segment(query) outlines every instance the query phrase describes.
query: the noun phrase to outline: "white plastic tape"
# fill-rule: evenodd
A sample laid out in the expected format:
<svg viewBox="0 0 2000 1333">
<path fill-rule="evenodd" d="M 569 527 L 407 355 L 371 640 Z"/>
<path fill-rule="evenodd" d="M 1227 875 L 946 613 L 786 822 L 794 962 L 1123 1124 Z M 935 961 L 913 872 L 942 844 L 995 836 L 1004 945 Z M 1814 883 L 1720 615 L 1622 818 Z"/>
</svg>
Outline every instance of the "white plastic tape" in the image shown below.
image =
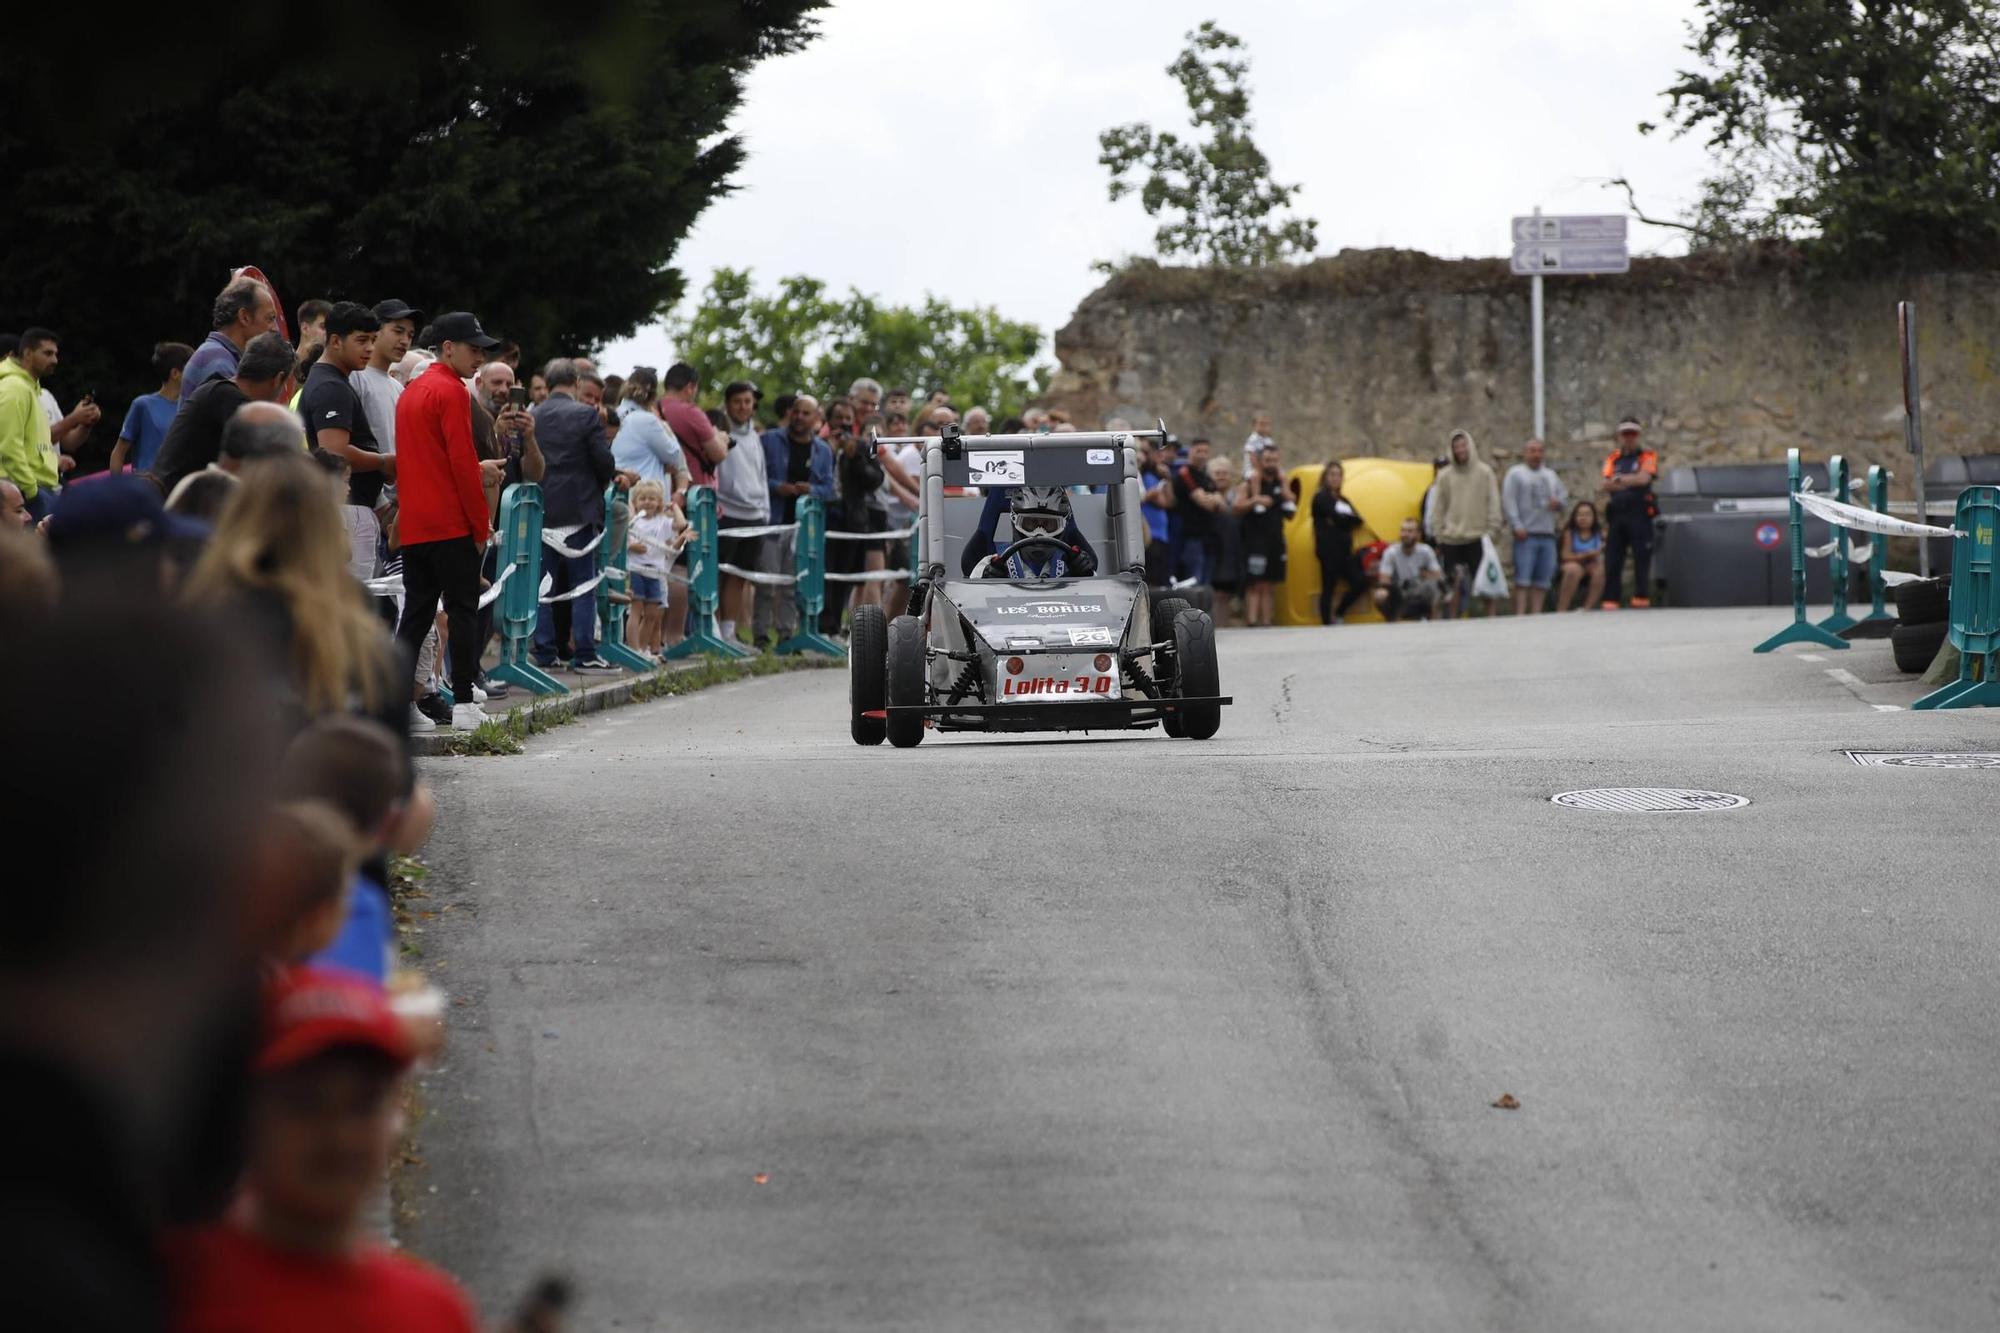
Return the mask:
<svg viewBox="0 0 2000 1333">
<path fill-rule="evenodd" d="M 787 533 L 796 530 L 797 524 L 770 525 L 754 527 L 718 526 L 716 535 L 718 539 L 743 538 L 750 538 Z"/>
<path fill-rule="evenodd" d="M 506 582 L 518 566 L 510 562 L 499 569 L 498 577 L 480 596 L 478 604 L 482 609 L 488 606 L 500 596 Z"/>
<path fill-rule="evenodd" d="M 881 532 L 862 532 L 828 531 L 824 535 L 827 540 L 850 540 L 854 541 L 893 540 L 915 535 L 917 529 L 913 526 Z"/>
<path fill-rule="evenodd" d="M 796 576 L 757 571 L 748 571 L 727 562 L 720 562 L 717 567 L 721 572 L 740 578 L 755 584 L 772 586 L 793 584 L 797 581 Z"/>
<path fill-rule="evenodd" d="M 1831 556 L 1837 548 L 1838 540 L 1823 544 L 1823 545 L 1805 548 L 1805 556 L 1810 559 L 1819 559 Z"/>
<path fill-rule="evenodd" d="M 1854 564 L 1865 564 L 1871 560 L 1874 552 L 1873 542 L 1857 544 L 1849 534 L 1848 560 Z"/>
<path fill-rule="evenodd" d="M 887 582 L 910 582 L 910 573 L 906 570 L 884 570 L 849 574 L 828 572 L 823 576 L 829 581 L 849 583 Z"/>
<path fill-rule="evenodd" d="M 1940 528 L 1893 517 L 1802 490 L 1797 497 L 1802 507 L 1817 517 L 1840 527 L 1886 535 L 1926 537 L 1956 537 L 1966 535 L 1953 528 Z"/>
<path fill-rule="evenodd" d="M 602 541 L 606 530 L 601 530 L 591 542 L 580 548 L 572 548 L 566 545 L 569 538 L 582 529 L 582 524 L 552 529 L 544 529 L 542 536 L 544 546 L 565 557 L 573 558 L 591 554 Z"/>
<path fill-rule="evenodd" d="M 546 595 L 546 589 L 549 585 L 545 582 L 543 596 L 539 599 L 542 604 L 550 605 L 575 599 L 593 591 L 606 575 L 601 572 L 596 576 L 563 594 L 552 596 Z"/>
<path fill-rule="evenodd" d="M 364 581 L 364 586 L 371 595 L 393 597 L 401 597 L 405 590 L 402 576 L 398 574 Z"/>
</svg>

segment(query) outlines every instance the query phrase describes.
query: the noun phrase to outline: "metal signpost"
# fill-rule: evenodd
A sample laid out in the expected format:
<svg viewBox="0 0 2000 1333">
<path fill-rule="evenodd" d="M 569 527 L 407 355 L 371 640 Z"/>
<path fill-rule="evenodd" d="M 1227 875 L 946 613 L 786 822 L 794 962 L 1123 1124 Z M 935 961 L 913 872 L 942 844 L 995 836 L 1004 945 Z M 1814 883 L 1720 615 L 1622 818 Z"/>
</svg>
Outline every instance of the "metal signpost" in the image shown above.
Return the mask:
<svg viewBox="0 0 2000 1333">
<path fill-rule="evenodd" d="M 1915 492 L 1918 507 L 1917 522 L 1929 523 L 1921 418 L 1921 395 L 1919 375 L 1915 303 L 1901 300 L 1897 307 L 1897 312 L 1905 418 L 1906 447 L 1914 458 Z M 1929 539 L 1918 539 L 1919 575 L 1926 579 L 1930 577 Z"/>
<path fill-rule="evenodd" d="M 1546 439 L 1545 406 L 1543 276 L 1572 276 L 1628 273 L 1627 218 L 1623 215 L 1543 215 L 1538 207 L 1533 214 L 1512 219 L 1511 271 L 1516 275 L 1531 277 L 1534 436 Z"/>
</svg>

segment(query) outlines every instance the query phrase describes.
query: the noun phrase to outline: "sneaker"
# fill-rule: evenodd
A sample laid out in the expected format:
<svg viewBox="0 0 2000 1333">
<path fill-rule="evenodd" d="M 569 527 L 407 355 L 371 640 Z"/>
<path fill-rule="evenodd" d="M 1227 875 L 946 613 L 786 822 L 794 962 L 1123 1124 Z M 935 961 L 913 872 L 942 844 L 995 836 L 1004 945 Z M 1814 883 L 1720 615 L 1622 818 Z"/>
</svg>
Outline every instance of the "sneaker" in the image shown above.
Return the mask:
<svg viewBox="0 0 2000 1333">
<path fill-rule="evenodd" d="M 481 678 L 479 684 L 489 699 L 501 699 L 506 697 L 511 687 L 505 682 L 489 677 Z"/>
<path fill-rule="evenodd" d="M 482 704 L 487 702 L 489 697 L 488 692 L 476 681 L 471 688 L 472 702 Z"/>
<path fill-rule="evenodd" d="M 1649 609 L 1651 605 L 1649 598 L 1635 596 L 1631 599 L 1630 606 L 1635 609 Z"/>
<path fill-rule="evenodd" d="M 451 725 L 452 705 L 446 703 L 441 694 L 434 692 L 422 696 L 413 707 L 437 725 L 446 726 Z"/>
<path fill-rule="evenodd" d="M 1620 603 L 1614 600 L 1607 600 L 1601 603 L 1600 610 L 1607 611 L 1616 611 L 1621 609 Z"/>
<path fill-rule="evenodd" d="M 572 671 L 581 674 L 597 674 L 618 672 L 619 668 L 594 653 L 588 658 L 580 657 L 572 664 Z"/>
<path fill-rule="evenodd" d="M 475 704 L 457 704 L 451 709 L 450 726 L 455 730 L 472 731 L 488 720 L 486 713 Z"/>
<path fill-rule="evenodd" d="M 414 703 L 410 708 L 408 730 L 413 734 L 429 733 L 437 731 L 437 723 L 423 713 Z"/>
</svg>

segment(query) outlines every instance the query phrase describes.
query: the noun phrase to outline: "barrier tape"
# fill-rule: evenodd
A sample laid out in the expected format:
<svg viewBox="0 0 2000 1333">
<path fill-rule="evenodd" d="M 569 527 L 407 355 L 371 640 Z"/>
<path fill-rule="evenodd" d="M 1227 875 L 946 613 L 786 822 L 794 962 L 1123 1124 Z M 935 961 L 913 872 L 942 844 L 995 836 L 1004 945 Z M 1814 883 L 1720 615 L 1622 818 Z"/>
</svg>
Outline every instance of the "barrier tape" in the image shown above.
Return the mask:
<svg viewBox="0 0 2000 1333">
<path fill-rule="evenodd" d="M 827 540 L 852 540 L 857 541 L 880 540 L 894 540 L 915 535 L 918 530 L 913 526 L 880 532 L 862 532 L 828 531 L 824 535 Z"/>
<path fill-rule="evenodd" d="M 571 525 L 566 527 L 542 530 L 543 545 L 565 557 L 574 558 L 591 554 L 603 540 L 608 529 L 602 529 L 590 543 L 581 548 L 572 548 L 566 545 L 567 540 L 585 525 Z"/>
<path fill-rule="evenodd" d="M 910 572 L 906 569 L 900 569 L 847 574 L 828 572 L 823 576 L 826 580 L 850 583 L 885 582 L 910 582 Z"/>
<path fill-rule="evenodd" d="M 543 595 L 539 599 L 540 604 L 549 605 L 572 600 L 594 591 L 598 584 L 605 579 L 607 571 L 600 573 L 583 583 L 559 595 L 553 596 L 546 595 L 552 584 L 552 578 L 545 576 L 542 591 Z"/>
<path fill-rule="evenodd" d="M 758 571 L 750 571 L 726 562 L 719 562 L 717 567 L 719 571 L 745 580 L 754 584 L 772 586 L 793 584 L 797 582 L 796 575 L 789 575 Z"/>
<path fill-rule="evenodd" d="M 781 534 L 796 530 L 797 524 L 768 525 L 753 527 L 717 526 L 717 539 L 750 538 Z"/>
<path fill-rule="evenodd" d="M 1796 497 L 1803 508 L 1817 517 L 1840 527 L 1885 535 L 1927 537 L 1958 537 L 1968 535 L 1953 528 L 1941 528 L 1896 518 L 1835 500 L 1830 497 L 1801 489 Z"/>
<path fill-rule="evenodd" d="M 496 579 L 480 596 L 478 606 L 482 609 L 490 605 L 499 597 L 506 582 L 512 575 L 518 566 L 510 562 L 500 568 Z"/>
<path fill-rule="evenodd" d="M 397 597 L 403 596 L 405 592 L 403 577 L 399 574 L 365 581 L 364 586 L 371 595 Z M 492 604 L 500 595 L 506 581 L 514 572 L 517 566 L 510 563 L 501 567 L 498 578 L 481 593 L 477 603 L 478 609 L 483 609 Z"/>
</svg>

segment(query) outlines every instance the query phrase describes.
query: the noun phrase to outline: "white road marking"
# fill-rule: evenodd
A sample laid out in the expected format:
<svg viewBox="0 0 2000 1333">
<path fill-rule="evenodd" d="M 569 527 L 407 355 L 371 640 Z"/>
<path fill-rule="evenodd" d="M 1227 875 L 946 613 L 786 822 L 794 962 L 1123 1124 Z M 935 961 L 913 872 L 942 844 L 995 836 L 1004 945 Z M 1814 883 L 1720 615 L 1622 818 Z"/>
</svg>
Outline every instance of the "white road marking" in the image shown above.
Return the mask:
<svg viewBox="0 0 2000 1333">
<path fill-rule="evenodd" d="M 1826 674 L 1841 684 L 1851 689 L 1858 689 L 1862 687 L 1863 683 L 1849 671 L 1844 668 L 1835 667 L 1826 669 Z"/>
<path fill-rule="evenodd" d="M 1825 660 L 1822 654 L 1800 652 L 1794 655 L 1800 660 L 1816 662 Z"/>
<path fill-rule="evenodd" d="M 1883 704 L 1878 703 L 1870 706 L 1877 711 L 1902 711 L 1901 705 Z"/>
</svg>

